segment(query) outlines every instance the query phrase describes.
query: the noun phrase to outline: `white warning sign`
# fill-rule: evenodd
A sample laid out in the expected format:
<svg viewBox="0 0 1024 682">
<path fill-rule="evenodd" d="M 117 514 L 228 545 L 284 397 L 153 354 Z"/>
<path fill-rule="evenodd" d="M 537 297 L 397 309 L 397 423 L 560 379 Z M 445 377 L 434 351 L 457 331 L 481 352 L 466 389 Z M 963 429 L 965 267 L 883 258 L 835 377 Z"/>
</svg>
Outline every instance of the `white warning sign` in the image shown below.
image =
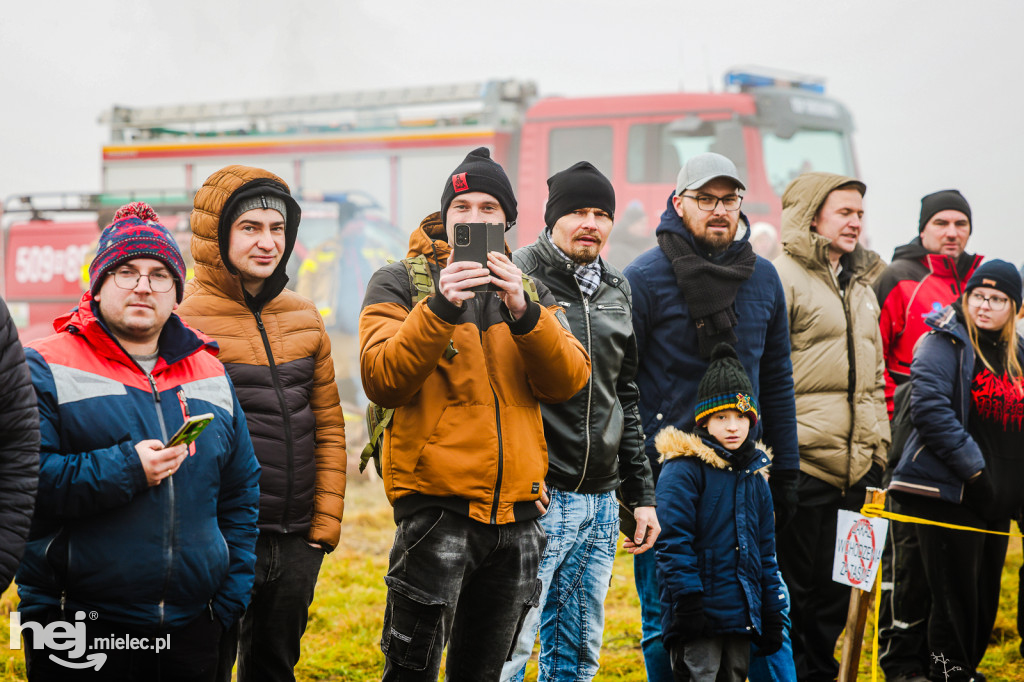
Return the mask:
<svg viewBox="0 0 1024 682">
<path fill-rule="evenodd" d="M 836 582 L 855 587 L 868 592 L 872 590 L 883 550 L 888 528 L 888 519 L 868 518 L 851 511 L 840 510 L 837 522 L 836 544 L 832 578 Z"/>
</svg>

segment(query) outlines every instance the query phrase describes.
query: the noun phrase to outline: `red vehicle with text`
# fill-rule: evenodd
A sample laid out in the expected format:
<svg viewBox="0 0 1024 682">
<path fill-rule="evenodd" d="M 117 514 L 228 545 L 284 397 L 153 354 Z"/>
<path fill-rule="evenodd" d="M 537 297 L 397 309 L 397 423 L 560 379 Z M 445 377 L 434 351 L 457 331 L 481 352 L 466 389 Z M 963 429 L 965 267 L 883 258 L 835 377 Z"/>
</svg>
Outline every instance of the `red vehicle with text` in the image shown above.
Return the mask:
<svg viewBox="0 0 1024 682">
<path fill-rule="evenodd" d="M 326 292 L 318 303 L 338 333 L 351 333 L 352 299 L 366 282 L 324 283 L 324 273 L 355 270 L 368 276 L 386 257 L 403 258 L 406 237 L 423 216 L 439 208 L 443 180 L 473 147 L 487 146 L 511 176 L 519 202 L 519 222 L 508 238 L 513 248 L 532 242 L 542 228 L 548 176 L 578 161 L 589 160 L 612 180 L 617 196 L 616 227 L 604 256 L 621 267 L 655 243 L 653 233 L 682 163 L 692 155 L 715 150 L 734 160 L 748 188 L 743 208 L 753 223 L 779 224 L 782 190 L 795 175 L 814 169 L 856 176 L 850 114 L 841 103 L 826 96 L 820 79 L 736 69 L 726 75 L 726 92 L 539 98 L 534 82 L 514 80 L 160 107 L 114 107 L 102 117 L 110 127 L 110 142 L 102 148 L 102 194 L 11 197 L 5 203 L 0 244 L 3 266 L 2 293 L 26 339 L 48 332 L 50 319 L 76 304 L 82 290 L 82 272 L 100 231 L 120 204 L 139 199 L 152 203 L 188 253 L 188 214 L 195 191 L 213 171 L 233 163 L 260 166 L 283 176 L 304 205 L 304 218 L 293 260 L 294 288 Z M 321 281 L 302 281 L 319 272 Z"/>
</svg>

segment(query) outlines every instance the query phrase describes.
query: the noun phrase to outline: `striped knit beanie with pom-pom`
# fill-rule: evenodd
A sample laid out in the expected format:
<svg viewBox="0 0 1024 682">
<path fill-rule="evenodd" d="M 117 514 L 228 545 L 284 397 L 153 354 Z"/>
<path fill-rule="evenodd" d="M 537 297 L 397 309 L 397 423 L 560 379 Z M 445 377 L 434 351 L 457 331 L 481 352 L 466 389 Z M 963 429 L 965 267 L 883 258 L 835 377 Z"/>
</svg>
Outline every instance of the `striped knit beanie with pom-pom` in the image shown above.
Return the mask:
<svg viewBox="0 0 1024 682">
<path fill-rule="evenodd" d="M 695 411 L 695 422 L 702 427 L 707 419 L 716 412 L 728 409 L 737 410 L 750 420 L 751 426 L 755 425 L 759 417 L 758 405 L 748 376 L 739 360 L 735 349 L 727 343 L 721 342 L 713 348 L 710 364 L 698 387 Z"/>
<path fill-rule="evenodd" d="M 142 202 L 134 202 L 123 206 L 115 214 L 113 220 L 102 232 L 98 245 L 96 255 L 89 268 L 91 293 L 95 296 L 101 285 L 105 274 L 125 261 L 137 258 L 151 258 L 164 262 L 175 279 L 177 301 L 181 303 L 186 269 L 183 259 L 174 238 L 160 222 L 157 213 L 148 205 Z"/>
</svg>

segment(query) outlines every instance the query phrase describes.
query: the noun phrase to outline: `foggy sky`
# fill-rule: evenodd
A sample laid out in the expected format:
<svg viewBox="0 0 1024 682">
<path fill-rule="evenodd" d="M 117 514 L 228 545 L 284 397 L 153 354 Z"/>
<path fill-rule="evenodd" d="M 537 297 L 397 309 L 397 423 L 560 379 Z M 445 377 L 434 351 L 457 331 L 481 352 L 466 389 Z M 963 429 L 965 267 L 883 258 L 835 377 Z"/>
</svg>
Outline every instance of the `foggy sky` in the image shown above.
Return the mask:
<svg viewBox="0 0 1024 682">
<path fill-rule="evenodd" d="M 975 231 L 967 250 L 1022 262 L 1024 251 L 1016 204 L 1024 145 L 1021 133 L 1024 3 L 1012 0 L 969 4 L 947 0 L 866 0 L 859 2 L 796 0 L 774 3 L 753 0 L 707 3 L 642 0 L 421 2 L 277 0 L 183 0 L 161 3 L 115 0 L 40 2 L 5 2 L 0 29 L 0 196 L 40 191 L 99 191 L 102 145 L 109 135 L 96 119 L 114 104 L 141 106 L 509 78 L 536 80 L 542 95 L 588 95 L 720 89 L 723 72 L 734 65 L 755 64 L 825 76 L 827 93 L 849 106 L 857 128 L 854 138 L 861 177 L 868 185 L 866 226 L 873 246 L 888 261 L 894 247 L 915 237 L 921 196 L 936 189 L 959 188 L 972 204 Z"/>
</svg>

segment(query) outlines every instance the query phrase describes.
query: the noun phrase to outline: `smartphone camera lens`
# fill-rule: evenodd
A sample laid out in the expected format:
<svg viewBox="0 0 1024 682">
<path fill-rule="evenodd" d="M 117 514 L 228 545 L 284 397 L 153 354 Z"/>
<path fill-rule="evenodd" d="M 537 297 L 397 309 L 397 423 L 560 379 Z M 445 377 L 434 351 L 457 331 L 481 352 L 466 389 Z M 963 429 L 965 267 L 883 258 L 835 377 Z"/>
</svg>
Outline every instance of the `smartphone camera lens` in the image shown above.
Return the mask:
<svg viewBox="0 0 1024 682">
<path fill-rule="evenodd" d="M 469 225 L 465 224 L 457 224 L 455 227 L 455 244 L 458 246 L 468 246 L 470 243 L 470 234 Z"/>
</svg>

